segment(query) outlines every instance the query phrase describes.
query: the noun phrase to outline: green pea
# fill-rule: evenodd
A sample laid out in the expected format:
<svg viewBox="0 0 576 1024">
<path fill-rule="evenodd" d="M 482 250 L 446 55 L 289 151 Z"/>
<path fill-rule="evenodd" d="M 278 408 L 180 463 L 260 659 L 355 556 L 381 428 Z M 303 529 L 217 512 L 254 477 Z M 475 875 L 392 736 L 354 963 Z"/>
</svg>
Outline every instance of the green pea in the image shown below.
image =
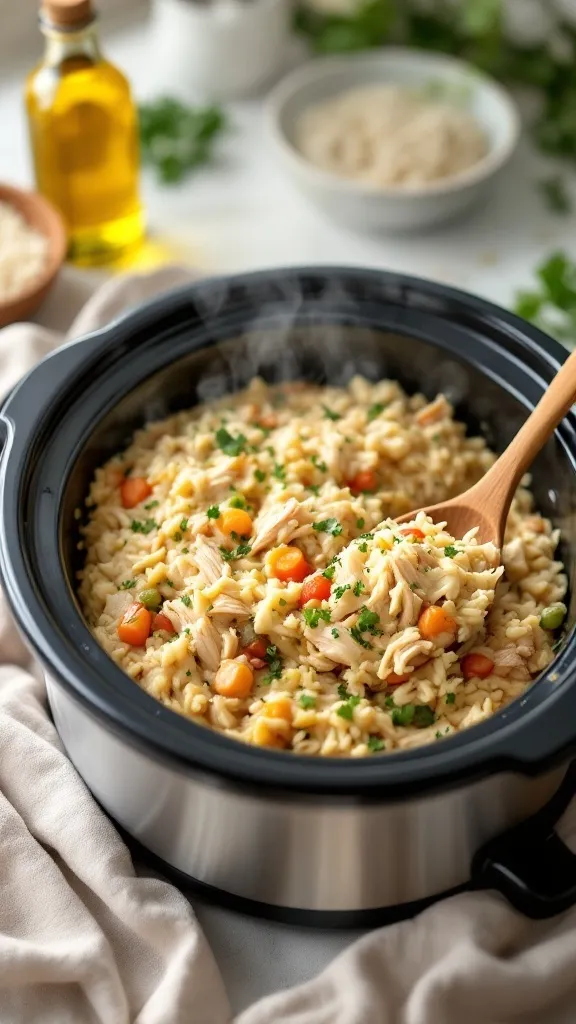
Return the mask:
<svg viewBox="0 0 576 1024">
<path fill-rule="evenodd" d="M 565 604 L 561 602 L 557 602 L 543 609 L 540 619 L 541 627 L 547 630 L 557 630 L 562 624 L 567 614 L 567 608 Z"/>
<path fill-rule="evenodd" d="M 157 611 L 162 603 L 162 598 L 160 592 L 154 588 L 142 590 L 138 596 L 141 603 L 148 609 L 152 611 Z"/>
</svg>

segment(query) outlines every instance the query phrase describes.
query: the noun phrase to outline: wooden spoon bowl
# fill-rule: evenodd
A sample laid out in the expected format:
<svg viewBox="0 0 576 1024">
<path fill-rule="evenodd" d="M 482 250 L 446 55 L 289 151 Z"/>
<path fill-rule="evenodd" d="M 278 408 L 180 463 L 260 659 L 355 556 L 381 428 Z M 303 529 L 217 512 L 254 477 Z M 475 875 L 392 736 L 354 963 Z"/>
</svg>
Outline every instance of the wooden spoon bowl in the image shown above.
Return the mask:
<svg viewBox="0 0 576 1024">
<path fill-rule="evenodd" d="M 29 318 L 41 304 L 51 287 L 65 258 L 67 247 L 67 238 L 65 226 L 62 218 L 55 208 L 39 194 L 0 184 L 0 201 L 15 208 L 29 225 L 47 238 L 49 244 L 46 262 L 41 272 L 20 294 L 6 301 L 0 301 L 0 327 Z"/>
<path fill-rule="evenodd" d="M 576 400 L 576 351 L 574 351 L 556 375 L 538 404 L 506 450 L 483 478 L 464 494 L 440 504 L 415 511 L 398 519 L 398 523 L 411 522 L 418 511 L 424 511 L 435 522 L 446 522 L 448 530 L 457 540 L 474 527 L 478 527 L 477 539 L 481 543 L 493 542 L 498 548 L 502 547 L 506 522 L 512 500 L 525 472 Z"/>
</svg>

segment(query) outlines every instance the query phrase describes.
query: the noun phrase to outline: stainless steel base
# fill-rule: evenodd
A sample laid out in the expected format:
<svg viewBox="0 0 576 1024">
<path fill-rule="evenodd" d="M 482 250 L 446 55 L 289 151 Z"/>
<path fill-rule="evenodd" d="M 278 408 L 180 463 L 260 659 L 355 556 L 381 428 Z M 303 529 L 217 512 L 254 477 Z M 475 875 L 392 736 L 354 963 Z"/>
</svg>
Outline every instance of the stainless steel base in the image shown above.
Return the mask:
<svg viewBox="0 0 576 1024">
<path fill-rule="evenodd" d="M 300 799 L 260 797 L 234 790 L 215 778 L 212 782 L 185 774 L 144 755 L 110 732 L 53 679 L 47 678 L 48 694 L 56 725 L 70 758 L 99 802 L 124 829 L 154 854 L 184 874 L 231 895 L 279 907 L 330 912 L 366 911 L 424 900 L 467 883 L 473 854 L 484 842 L 539 810 L 553 796 L 566 771 L 565 766 L 536 779 L 504 773 L 425 799 L 371 806 L 318 800 L 307 803 Z"/>
</svg>

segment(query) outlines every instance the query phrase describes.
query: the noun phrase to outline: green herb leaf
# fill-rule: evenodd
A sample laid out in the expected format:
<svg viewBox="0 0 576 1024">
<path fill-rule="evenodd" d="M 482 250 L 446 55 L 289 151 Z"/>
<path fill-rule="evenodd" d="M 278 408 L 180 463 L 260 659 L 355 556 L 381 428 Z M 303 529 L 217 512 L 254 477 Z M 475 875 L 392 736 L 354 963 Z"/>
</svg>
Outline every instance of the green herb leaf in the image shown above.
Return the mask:
<svg viewBox="0 0 576 1024">
<path fill-rule="evenodd" d="M 358 629 L 362 632 L 368 632 L 374 635 L 381 635 L 382 630 L 378 626 L 380 620 L 378 614 L 363 606 L 360 611 L 357 622 Z"/>
<path fill-rule="evenodd" d="M 347 720 L 353 720 L 353 710 L 360 702 L 360 697 L 351 695 L 346 695 L 346 703 L 336 709 L 336 713 L 341 717 Z"/>
<path fill-rule="evenodd" d="M 333 518 L 329 518 L 327 519 L 313 524 L 313 530 L 317 532 L 325 532 L 333 536 L 338 536 L 342 534 L 343 528 L 337 519 Z"/>
<path fill-rule="evenodd" d="M 457 548 L 452 545 L 447 545 L 444 549 L 444 555 L 452 559 L 458 554 Z"/>
<path fill-rule="evenodd" d="M 171 98 L 164 98 L 139 106 L 140 144 L 143 163 L 153 167 L 160 182 L 170 184 L 179 182 L 194 169 L 210 161 L 215 140 L 226 126 L 226 119 L 220 108 L 214 106 L 193 108 Z"/>
<path fill-rule="evenodd" d="M 265 481 L 266 477 L 266 473 L 260 469 L 256 469 L 254 472 L 254 476 L 257 481 L 261 483 Z"/>
<path fill-rule="evenodd" d="M 318 627 L 320 620 L 329 623 L 331 620 L 331 614 L 329 609 L 316 608 L 314 609 L 304 609 L 302 613 L 307 626 L 313 629 Z"/>
<path fill-rule="evenodd" d="M 159 505 L 159 501 L 157 500 L 153 500 L 148 503 L 144 505 L 144 509 L 148 511 L 158 506 Z"/>
<path fill-rule="evenodd" d="M 305 710 L 315 708 L 316 704 L 316 697 L 311 695 L 301 694 L 298 702 L 301 707 Z"/>
<path fill-rule="evenodd" d="M 224 426 L 218 429 L 215 435 L 216 444 L 224 453 L 232 457 L 237 456 L 246 450 L 247 440 L 243 434 L 240 434 L 236 437 L 230 434 Z"/>
<path fill-rule="evenodd" d="M 448 692 L 445 696 L 445 700 L 447 704 L 454 704 L 455 702 L 455 693 L 453 692 Z"/>
<path fill-rule="evenodd" d="M 358 544 L 358 550 L 363 553 L 366 553 L 368 549 L 368 546 L 366 541 L 364 541 Z"/>
<path fill-rule="evenodd" d="M 340 414 L 329 409 L 326 405 L 322 405 L 324 413 L 324 417 L 332 421 L 337 421 L 342 418 Z"/>
<path fill-rule="evenodd" d="M 180 598 L 182 602 L 186 607 L 190 607 L 192 602 L 190 596 L 186 594 L 182 594 Z"/>
<path fill-rule="evenodd" d="M 272 476 L 281 481 L 284 482 L 286 477 L 286 469 L 283 465 L 276 463 L 274 466 L 272 473 Z"/>
<path fill-rule="evenodd" d="M 335 571 L 336 567 L 334 565 L 329 566 L 323 571 L 322 576 L 331 581 L 334 579 Z"/>
<path fill-rule="evenodd" d="M 310 458 L 313 465 L 321 472 L 327 472 L 327 467 L 326 463 L 322 461 L 318 461 L 318 456 L 314 454 Z"/>
<path fill-rule="evenodd" d="M 209 507 L 206 514 L 209 519 L 218 519 L 220 515 L 220 511 L 219 506 L 216 505 Z"/>
<path fill-rule="evenodd" d="M 372 649 L 372 644 L 365 639 L 359 629 L 355 626 L 350 628 L 350 634 L 357 643 L 361 646 L 366 649 Z"/>
<path fill-rule="evenodd" d="M 266 650 L 265 659 L 268 665 L 268 672 L 266 676 L 263 680 L 264 684 L 269 684 L 272 680 L 280 678 L 282 673 L 282 660 L 278 649 L 276 645 L 269 645 Z"/>
<path fill-rule="evenodd" d="M 365 519 L 363 518 L 359 518 L 356 522 L 356 526 L 358 529 L 362 529 L 364 527 L 365 523 Z"/>
<path fill-rule="evenodd" d="M 129 590 L 133 589 L 136 585 L 136 580 L 132 579 L 128 579 L 123 581 L 118 588 L 120 590 Z"/>
<path fill-rule="evenodd" d="M 336 587 L 334 591 L 334 598 L 339 601 L 346 591 L 351 589 L 349 584 Z"/>
<path fill-rule="evenodd" d="M 361 580 L 357 580 L 353 588 L 353 594 L 356 596 L 360 596 L 363 591 L 365 590 L 365 586 Z"/>
<path fill-rule="evenodd" d="M 135 533 L 139 533 L 147 535 L 154 529 L 158 528 L 158 524 L 152 519 L 146 519 L 142 521 L 132 520 L 131 525 L 131 530 Z"/>
<path fill-rule="evenodd" d="M 334 627 L 331 631 L 331 634 L 334 639 L 338 639 L 340 635 L 338 629 Z"/>
<path fill-rule="evenodd" d="M 177 543 L 181 541 L 182 539 L 182 534 L 179 530 L 173 534 L 173 535 L 172 539 Z"/>
<path fill-rule="evenodd" d="M 377 752 L 385 749 L 385 742 L 381 738 L 374 736 L 369 736 L 367 743 L 368 748 L 372 753 Z"/>
<path fill-rule="evenodd" d="M 572 204 L 567 189 L 565 181 L 561 176 L 557 175 L 540 181 L 538 187 L 544 199 L 549 210 L 554 213 L 561 214 L 568 214 L 572 212 Z"/>
<path fill-rule="evenodd" d="M 368 422 L 372 422 L 376 418 L 384 411 L 385 407 L 384 403 L 375 403 L 368 409 L 367 416 Z"/>
</svg>

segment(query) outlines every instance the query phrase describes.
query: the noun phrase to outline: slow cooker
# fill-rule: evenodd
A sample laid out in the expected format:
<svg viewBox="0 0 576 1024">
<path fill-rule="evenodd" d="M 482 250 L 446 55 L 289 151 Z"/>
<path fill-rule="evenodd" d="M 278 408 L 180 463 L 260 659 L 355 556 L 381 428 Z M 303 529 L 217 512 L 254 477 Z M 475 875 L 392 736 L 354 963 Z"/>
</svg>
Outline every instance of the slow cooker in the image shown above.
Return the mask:
<svg viewBox="0 0 576 1024">
<path fill-rule="evenodd" d="M 97 644 L 83 620 L 75 594 L 74 578 L 80 564 L 79 521 L 94 468 L 127 444 L 135 427 L 244 385 L 256 373 L 271 381 L 296 378 L 342 384 L 354 373 L 398 379 L 408 391 L 445 392 L 456 406 L 456 414 L 500 451 L 513 436 L 564 360 L 565 350 L 537 330 L 479 298 L 397 274 L 333 267 L 279 270 L 201 281 L 131 311 L 107 328 L 55 352 L 35 368 L 8 397 L 0 413 L 4 438 L 0 483 L 0 561 L 3 584 L 18 624 L 44 668 L 51 711 L 68 755 L 99 802 L 122 829 L 161 862 L 207 894 L 256 913 L 321 924 L 356 924 L 395 919 L 470 884 L 498 886 L 517 906 L 536 917 L 554 913 L 576 901 L 576 860 L 552 830 L 575 788 L 570 759 L 576 749 L 576 650 L 573 600 L 566 637 L 553 665 L 516 701 L 484 723 L 441 742 L 408 752 L 362 759 L 307 758 L 248 746 L 199 726 L 163 707 L 128 678 Z M 573 585 L 576 571 L 576 417 L 570 413 L 534 465 L 533 487 L 539 509 L 562 529 L 562 556 Z"/>
</svg>

